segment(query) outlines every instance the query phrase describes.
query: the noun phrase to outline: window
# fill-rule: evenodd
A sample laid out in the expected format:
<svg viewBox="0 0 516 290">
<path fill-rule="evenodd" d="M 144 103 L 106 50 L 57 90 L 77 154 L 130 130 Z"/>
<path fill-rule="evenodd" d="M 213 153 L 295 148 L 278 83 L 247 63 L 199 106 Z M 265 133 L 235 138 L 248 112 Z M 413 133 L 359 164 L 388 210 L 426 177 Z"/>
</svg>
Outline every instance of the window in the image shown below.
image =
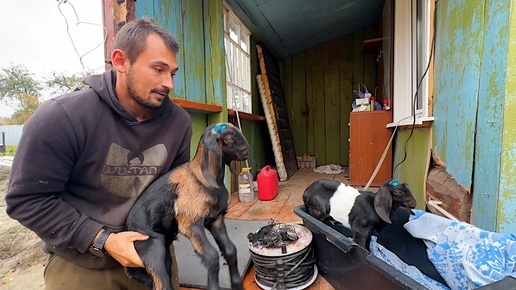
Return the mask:
<svg viewBox="0 0 516 290">
<path fill-rule="evenodd" d="M 394 64 L 393 87 L 393 112 L 394 122 L 390 125 L 406 125 L 414 123 L 413 116 L 416 115 L 416 124 L 420 124 L 424 121 L 434 120 L 429 115 L 428 101 L 429 99 L 429 86 L 428 82 L 430 71 L 426 72 L 429 62 L 432 42 L 430 38 L 431 34 L 432 17 L 431 12 L 431 0 L 397 0 L 395 4 L 394 23 L 395 30 L 394 33 Z"/>
<path fill-rule="evenodd" d="M 250 35 L 249 31 L 235 15 L 228 8 L 224 8 L 224 25 L 225 37 L 224 41 L 226 58 L 227 103 L 228 108 L 249 113 L 252 113 L 251 88 L 250 45 Z"/>
</svg>

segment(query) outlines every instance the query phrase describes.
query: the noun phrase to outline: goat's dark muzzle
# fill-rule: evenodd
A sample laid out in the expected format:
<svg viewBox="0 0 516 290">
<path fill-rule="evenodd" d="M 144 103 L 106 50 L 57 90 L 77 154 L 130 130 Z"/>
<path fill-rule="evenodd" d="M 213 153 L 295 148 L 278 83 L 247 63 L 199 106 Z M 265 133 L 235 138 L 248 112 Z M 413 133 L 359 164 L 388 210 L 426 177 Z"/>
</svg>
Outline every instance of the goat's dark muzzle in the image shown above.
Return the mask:
<svg viewBox="0 0 516 290">
<path fill-rule="evenodd" d="M 414 215 L 414 211 L 413 213 L 412 209 L 415 209 L 417 205 L 417 201 L 414 199 L 412 200 L 410 200 L 404 203 L 406 208 L 407 208 L 408 213 L 412 215 Z"/>
</svg>

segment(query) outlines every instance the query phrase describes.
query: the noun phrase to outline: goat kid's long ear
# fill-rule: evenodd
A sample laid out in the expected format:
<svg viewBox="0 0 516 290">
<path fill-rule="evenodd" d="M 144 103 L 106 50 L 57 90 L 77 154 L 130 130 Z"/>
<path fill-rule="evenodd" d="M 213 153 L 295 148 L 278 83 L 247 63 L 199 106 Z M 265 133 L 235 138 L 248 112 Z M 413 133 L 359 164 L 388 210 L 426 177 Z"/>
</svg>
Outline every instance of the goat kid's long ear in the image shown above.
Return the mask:
<svg viewBox="0 0 516 290">
<path fill-rule="evenodd" d="M 204 177 L 208 183 L 212 188 L 219 188 L 217 182 L 217 178 L 220 173 L 221 169 L 222 159 L 222 151 L 218 143 L 218 138 L 219 134 L 214 132 L 208 132 L 205 137 L 203 142 L 204 144 L 204 150 L 201 161 L 201 167 L 202 173 Z"/>
<path fill-rule="evenodd" d="M 392 207 L 392 196 L 387 186 L 382 185 L 379 189 L 375 196 L 374 201 L 374 205 L 376 213 L 379 215 L 382 220 L 390 224 L 392 223 L 389 216 L 390 216 L 390 212 Z"/>
</svg>

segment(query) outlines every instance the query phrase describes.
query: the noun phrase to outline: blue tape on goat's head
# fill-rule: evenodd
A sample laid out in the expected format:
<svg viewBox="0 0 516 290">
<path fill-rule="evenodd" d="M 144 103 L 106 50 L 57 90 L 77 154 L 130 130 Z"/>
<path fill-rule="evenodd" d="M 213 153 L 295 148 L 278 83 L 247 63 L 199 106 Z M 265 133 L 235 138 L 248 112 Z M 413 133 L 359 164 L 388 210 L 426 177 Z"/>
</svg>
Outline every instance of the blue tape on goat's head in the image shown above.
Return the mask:
<svg viewBox="0 0 516 290">
<path fill-rule="evenodd" d="M 391 180 L 389 183 L 389 185 L 394 186 L 395 187 L 399 185 L 399 182 L 395 180 Z"/>
<path fill-rule="evenodd" d="M 225 124 L 218 124 L 213 127 L 215 128 L 213 128 L 216 133 L 219 134 L 224 130 L 227 129 L 227 125 Z"/>
</svg>

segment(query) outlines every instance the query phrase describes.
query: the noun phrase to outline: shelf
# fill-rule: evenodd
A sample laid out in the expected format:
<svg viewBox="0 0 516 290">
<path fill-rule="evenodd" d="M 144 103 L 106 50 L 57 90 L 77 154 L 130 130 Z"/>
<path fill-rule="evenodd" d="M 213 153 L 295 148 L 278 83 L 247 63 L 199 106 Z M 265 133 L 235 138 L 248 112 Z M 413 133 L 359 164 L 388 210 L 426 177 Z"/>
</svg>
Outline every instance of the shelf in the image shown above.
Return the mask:
<svg viewBox="0 0 516 290">
<path fill-rule="evenodd" d="M 213 105 L 202 103 L 175 98 L 171 98 L 172 101 L 181 107 L 190 112 L 197 113 L 213 113 L 222 112 L 222 107 L 219 105 Z"/>
<path fill-rule="evenodd" d="M 202 113 L 206 114 L 211 113 L 217 113 L 222 112 L 222 106 L 218 105 L 214 105 L 202 103 L 186 100 L 174 98 L 171 98 L 172 101 L 179 106 L 185 109 L 186 111 L 194 113 Z M 258 115 L 248 113 L 239 111 L 239 117 L 242 119 L 252 120 L 259 121 L 266 121 L 265 117 Z M 236 111 L 232 109 L 227 109 L 228 116 L 236 117 Z"/>
<path fill-rule="evenodd" d="M 241 119 L 245 119 L 259 121 L 264 121 L 266 120 L 265 117 L 258 115 L 248 113 L 240 111 L 238 111 L 239 116 Z M 231 116 L 236 117 L 236 111 L 232 109 L 228 109 L 228 115 Z"/>
<path fill-rule="evenodd" d="M 376 38 L 364 40 L 362 50 L 362 55 L 377 54 L 382 50 L 384 37 L 378 37 L 380 38 Z"/>
</svg>

